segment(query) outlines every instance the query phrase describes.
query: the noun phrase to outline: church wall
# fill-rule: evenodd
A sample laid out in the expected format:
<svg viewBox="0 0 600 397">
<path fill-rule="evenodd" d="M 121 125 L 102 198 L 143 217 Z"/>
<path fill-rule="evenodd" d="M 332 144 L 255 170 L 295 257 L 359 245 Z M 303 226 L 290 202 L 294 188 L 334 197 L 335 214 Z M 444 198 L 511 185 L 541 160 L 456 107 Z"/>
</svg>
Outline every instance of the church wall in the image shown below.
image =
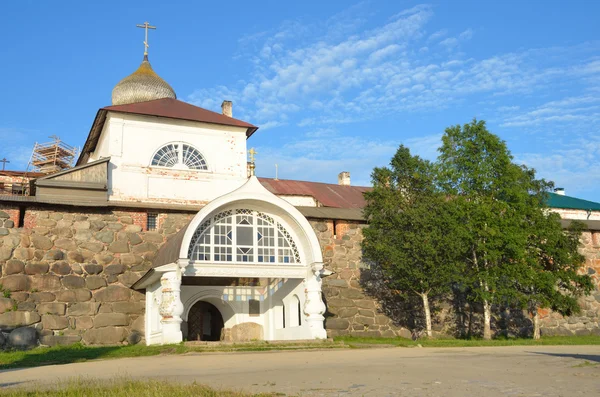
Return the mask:
<svg viewBox="0 0 600 397">
<path fill-rule="evenodd" d="M 7 333 L 24 326 L 36 328 L 41 344 L 51 345 L 77 343 L 100 344 L 138 343 L 144 336 L 144 294 L 129 288 L 151 266 L 151 261 L 162 243 L 190 221 L 192 214 L 178 213 L 161 214 L 157 231 L 143 231 L 141 211 L 93 210 L 79 211 L 66 208 L 28 207 L 25 214 L 27 228 L 18 228 L 6 223 L 8 212 L 15 209 L 0 204 L 0 222 L 8 232 L 0 238 L 0 283 L 4 292 L 0 297 L 0 331 Z"/>
<path fill-rule="evenodd" d="M 92 160 L 110 156 L 109 179 L 109 200 L 124 201 L 144 201 L 191 204 L 204 204 L 213 199 L 237 188 L 247 179 L 246 162 L 246 130 L 238 127 L 222 126 L 143 116 L 116 114 L 109 114 L 101 139 L 96 150 L 90 158 Z M 177 168 L 150 167 L 153 156 L 158 149 L 171 142 L 185 142 L 197 148 L 207 160 L 208 171 L 175 169 Z M 123 153 L 127 153 L 127 158 L 123 158 Z"/>
</svg>

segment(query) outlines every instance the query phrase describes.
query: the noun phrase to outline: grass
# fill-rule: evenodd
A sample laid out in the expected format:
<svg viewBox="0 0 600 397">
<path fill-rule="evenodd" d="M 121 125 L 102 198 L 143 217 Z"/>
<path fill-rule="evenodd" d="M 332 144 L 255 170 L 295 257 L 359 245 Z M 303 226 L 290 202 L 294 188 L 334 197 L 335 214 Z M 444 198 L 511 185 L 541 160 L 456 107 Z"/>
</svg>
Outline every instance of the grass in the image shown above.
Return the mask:
<svg viewBox="0 0 600 397">
<path fill-rule="evenodd" d="M 497 346 L 532 346 L 555 345 L 600 345 L 600 336 L 567 336 L 543 337 L 539 340 L 535 340 L 530 338 L 501 338 L 489 340 L 477 339 L 455 339 L 451 338 L 421 339 L 414 341 L 403 338 L 367 338 L 347 336 L 335 338 L 335 341 L 342 342 L 352 347 L 358 348 L 367 345 L 391 345 L 401 347 L 416 347 L 420 345 L 423 347 L 475 347 L 488 346 L 492 347 Z"/>
<path fill-rule="evenodd" d="M 239 344 L 217 344 L 195 345 L 184 344 L 157 346 L 134 345 L 130 346 L 84 346 L 79 344 L 68 346 L 42 347 L 26 351 L 0 352 L 0 370 L 23 367 L 33 367 L 45 365 L 74 363 L 100 359 L 110 359 L 161 355 L 170 354 L 198 354 L 210 352 L 238 352 L 288 350 L 298 350 L 336 348 L 361 348 L 382 345 L 404 347 L 415 347 L 419 345 L 426 347 L 463 347 L 486 346 L 531 346 L 554 345 L 600 345 L 600 336 L 543 337 L 539 340 L 520 338 L 515 339 L 507 338 L 501 338 L 492 340 L 472 339 L 452 339 L 448 338 L 411 340 L 403 338 L 367 338 L 346 336 L 335 338 L 335 343 L 316 342 L 312 343 L 272 343 L 261 341 Z"/>
<path fill-rule="evenodd" d="M 100 359 L 114 359 L 118 358 L 151 356 L 169 354 L 181 354 L 215 352 L 238 352 L 284 350 L 299 350 L 348 347 L 342 343 L 324 343 L 320 342 L 299 344 L 289 343 L 271 343 L 262 341 L 242 344 L 189 345 L 183 344 L 156 346 L 133 345 L 127 346 L 86 346 L 79 344 L 68 346 L 41 347 L 26 351 L 18 351 L 0 352 L 0 370 L 23 367 L 34 367 L 44 365 L 63 364 L 81 362 Z"/>
<path fill-rule="evenodd" d="M 180 384 L 163 381 L 153 380 L 142 381 L 123 379 L 112 381 L 104 381 L 80 378 L 76 380 L 60 383 L 54 386 L 31 387 L 0 390 L 0 397 L 33 397 L 42 396 L 65 397 L 78 397 L 82 396 L 99 397 L 111 396 L 118 397 L 122 396 L 159 397 L 165 396 L 176 397 L 198 396 L 203 397 L 259 397 L 276 396 L 272 394 L 247 394 L 239 392 L 216 390 L 196 383 L 188 384 Z"/>
</svg>

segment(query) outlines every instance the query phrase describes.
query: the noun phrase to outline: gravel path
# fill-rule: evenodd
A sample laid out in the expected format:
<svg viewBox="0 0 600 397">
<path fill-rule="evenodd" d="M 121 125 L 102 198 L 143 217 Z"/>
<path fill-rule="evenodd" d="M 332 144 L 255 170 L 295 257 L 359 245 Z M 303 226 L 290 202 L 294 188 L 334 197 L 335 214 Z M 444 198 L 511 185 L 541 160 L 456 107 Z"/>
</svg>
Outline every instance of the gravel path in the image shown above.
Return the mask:
<svg viewBox="0 0 600 397">
<path fill-rule="evenodd" d="M 453 348 L 400 348 L 238 353 L 197 354 L 132 358 L 0 371 L 0 387 L 11 387 L 17 385 L 31 386 L 35 383 L 54 383 L 60 379 L 80 376 L 107 379 L 123 376 L 134 378 L 159 378 L 183 382 L 197 381 L 211 386 L 252 392 L 265 391 L 284 393 L 289 396 L 474 396 L 600 396 L 600 346 L 556 346 L 540 347 L 522 346 L 518 347 Z"/>
</svg>

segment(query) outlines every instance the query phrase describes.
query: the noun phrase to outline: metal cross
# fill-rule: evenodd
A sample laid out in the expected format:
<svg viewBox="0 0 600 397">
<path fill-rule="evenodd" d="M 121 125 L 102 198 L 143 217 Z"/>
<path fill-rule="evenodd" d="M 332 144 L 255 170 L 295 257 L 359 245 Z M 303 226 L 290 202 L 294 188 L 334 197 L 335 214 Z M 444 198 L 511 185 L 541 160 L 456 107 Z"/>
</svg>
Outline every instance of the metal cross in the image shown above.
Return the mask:
<svg viewBox="0 0 600 397">
<path fill-rule="evenodd" d="M 249 153 L 250 157 L 250 160 L 253 164 L 255 161 L 255 155 L 259 153 L 253 148 L 251 148 L 248 153 Z"/>
<path fill-rule="evenodd" d="M 5 169 L 5 165 L 6 163 L 10 163 L 10 161 L 9 161 L 5 158 L 1 159 L 0 162 L 4 163 L 3 164 L 2 167 L 2 171 L 6 170 Z"/>
<path fill-rule="evenodd" d="M 148 39 L 148 29 L 156 29 L 156 26 L 152 26 L 148 23 L 150 22 L 144 22 L 144 24 L 137 24 L 136 26 L 140 28 L 144 28 L 145 30 L 145 38 L 144 45 L 145 49 L 144 51 L 144 55 L 148 55 L 148 46 L 149 48 Z"/>
</svg>

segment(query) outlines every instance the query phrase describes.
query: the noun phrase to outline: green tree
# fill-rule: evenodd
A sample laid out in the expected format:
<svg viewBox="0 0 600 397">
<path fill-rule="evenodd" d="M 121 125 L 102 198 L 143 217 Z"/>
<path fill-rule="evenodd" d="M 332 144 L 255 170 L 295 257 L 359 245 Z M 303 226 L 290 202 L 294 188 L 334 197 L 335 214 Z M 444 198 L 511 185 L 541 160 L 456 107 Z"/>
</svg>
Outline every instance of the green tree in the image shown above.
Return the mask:
<svg viewBox="0 0 600 397">
<path fill-rule="evenodd" d="M 427 335 L 432 337 L 432 328 L 430 302 L 431 297 L 438 296 L 449 291 L 452 283 L 460 274 L 455 257 L 456 247 L 460 242 L 453 223 L 457 217 L 452 214 L 444 196 L 435 186 L 435 168 L 431 163 L 411 154 L 408 148 L 400 146 L 390 163 L 390 167 L 375 168 L 372 174 L 373 190 L 364 194 L 367 202 L 364 212 L 369 224 L 364 230 L 363 251 L 366 258 L 378 263 L 381 267 L 390 287 L 404 294 L 413 293 L 421 297 Z"/>
<path fill-rule="evenodd" d="M 484 320 L 483 339 L 491 339 L 491 305 L 514 300 L 518 294 L 514 281 L 526 268 L 527 243 L 529 230 L 526 226 L 525 211 L 533 203 L 529 193 L 536 185 L 535 180 L 525 177 L 526 170 L 512 162 L 512 158 L 504 142 L 487 130 L 484 121 L 475 120 L 468 124 L 446 128 L 438 160 L 439 170 L 439 184 L 451 199 L 450 203 L 458 208 L 455 212 L 461 215 L 457 222 L 461 225 L 466 249 L 464 253 L 465 271 L 465 283 L 469 288 L 470 299 L 482 303 Z"/>
<path fill-rule="evenodd" d="M 539 308 L 549 308 L 563 315 L 577 314 L 581 310 L 577 299 L 584 294 L 589 294 L 593 289 L 593 284 L 590 276 L 579 271 L 586 258 L 578 251 L 583 227 L 581 222 L 574 221 L 566 231 L 562 229 L 559 214 L 545 210 L 545 200 L 540 203 L 540 210 L 534 212 L 530 219 L 531 231 L 528 242 L 529 254 L 527 258 L 528 264 L 527 269 L 517 281 L 517 287 L 520 293 L 519 300 L 521 306 L 527 309 L 533 320 L 533 339 L 540 339 Z"/>
</svg>

